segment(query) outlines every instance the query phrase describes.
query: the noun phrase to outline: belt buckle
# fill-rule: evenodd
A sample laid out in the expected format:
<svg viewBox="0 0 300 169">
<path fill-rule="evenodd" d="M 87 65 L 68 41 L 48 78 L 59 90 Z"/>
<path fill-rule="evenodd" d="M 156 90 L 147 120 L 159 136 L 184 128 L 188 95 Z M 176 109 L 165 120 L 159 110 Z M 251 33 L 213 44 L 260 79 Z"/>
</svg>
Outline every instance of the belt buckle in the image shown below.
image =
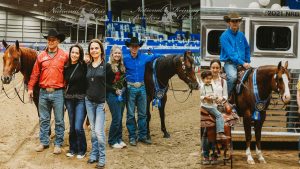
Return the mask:
<svg viewBox="0 0 300 169">
<path fill-rule="evenodd" d="M 138 82 L 136 82 L 132 85 L 136 88 L 137 88 L 141 87 L 142 83 Z"/>
<path fill-rule="evenodd" d="M 53 88 L 46 88 L 46 91 L 50 93 L 55 91 L 55 89 Z"/>
</svg>

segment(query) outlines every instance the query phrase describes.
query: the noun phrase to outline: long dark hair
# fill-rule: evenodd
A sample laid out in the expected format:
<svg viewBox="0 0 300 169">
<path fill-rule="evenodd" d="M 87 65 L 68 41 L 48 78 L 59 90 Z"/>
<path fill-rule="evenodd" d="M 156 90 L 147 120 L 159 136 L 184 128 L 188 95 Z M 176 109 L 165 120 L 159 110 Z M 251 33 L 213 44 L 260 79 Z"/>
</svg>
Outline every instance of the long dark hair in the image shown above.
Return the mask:
<svg viewBox="0 0 300 169">
<path fill-rule="evenodd" d="M 221 63 L 219 59 L 213 59 L 210 63 L 210 67 L 211 67 L 213 63 L 218 63 L 219 67 L 220 65 L 220 70 L 222 68 Z"/>
<path fill-rule="evenodd" d="M 93 59 L 91 56 L 90 51 L 90 47 L 92 43 L 98 43 L 100 47 L 101 53 L 100 58 L 101 56 L 102 61 L 105 61 L 105 53 L 103 45 L 101 41 L 97 39 L 92 39 L 89 43 L 88 48 L 88 52 L 91 59 L 92 61 Z"/>
<path fill-rule="evenodd" d="M 68 61 L 66 65 L 66 67 L 69 67 L 71 64 L 71 52 L 74 47 L 77 47 L 79 50 L 79 58 L 78 63 L 82 64 L 83 62 L 84 64 L 84 54 L 82 46 L 80 44 L 76 43 L 76 44 L 71 46 L 69 50 L 69 57 Z"/>
</svg>

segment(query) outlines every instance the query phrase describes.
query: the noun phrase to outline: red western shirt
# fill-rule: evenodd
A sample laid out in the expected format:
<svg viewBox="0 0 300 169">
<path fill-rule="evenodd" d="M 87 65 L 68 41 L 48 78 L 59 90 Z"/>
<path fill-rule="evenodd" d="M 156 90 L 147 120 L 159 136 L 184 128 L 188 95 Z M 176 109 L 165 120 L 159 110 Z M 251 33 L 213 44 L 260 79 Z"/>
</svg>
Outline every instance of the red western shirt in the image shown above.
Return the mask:
<svg viewBox="0 0 300 169">
<path fill-rule="evenodd" d="M 57 53 L 56 54 L 53 58 L 45 51 L 39 54 L 33 68 L 29 83 L 28 84 L 28 88 L 29 90 L 33 90 L 33 88 L 38 81 L 41 88 L 63 88 L 64 86 L 64 65 L 67 63 L 68 59 L 68 55 L 62 49 L 58 49 Z"/>
</svg>

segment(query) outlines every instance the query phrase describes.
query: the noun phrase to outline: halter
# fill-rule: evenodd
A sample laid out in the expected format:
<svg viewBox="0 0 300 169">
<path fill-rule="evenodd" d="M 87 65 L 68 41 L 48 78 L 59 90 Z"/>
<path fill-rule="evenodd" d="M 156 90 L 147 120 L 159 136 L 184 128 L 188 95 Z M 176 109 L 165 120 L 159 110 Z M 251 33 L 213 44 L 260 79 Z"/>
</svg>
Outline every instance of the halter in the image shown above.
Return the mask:
<svg viewBox="0 0 300 169">
<path fill-rule="evenodd" d="M 185 60 L 181 61 L 181 67 L 183 71 L 183 73 L 188 80 L 190 81 L 189 84 L 191 84 L 191 81 L 188 75 L 187 69 L 184 61 Z M 192 65 L 191 68 L 192 70 Z"/>
<path fill-rule="evenodd" d="M 279 91 L 279 78 L 278 78 L 278 72 L 277 72 L 274 74 L 275 83 L 276 83 L 276 91 L 275 92 L 277 92 L 280 95 L 280 91 Z M 285 68 L 283 68 L 284 69 L 284 72 L 285 72 Z M 285 74 L 285 73 L 284 74 Z"/>
<path fill-rule="evenodd" d="M 25 89 L 26 87 L 24 81 L 23 82 L 18 91 L 17 86 L 15 83 L 15 74 L 19 71 L 21 70 L 21 55 L 18 60 L 19 60 L 19 70 L 17 70 L 17 66 L 18 67 L 17 65 L 12 72 L 12 77 L 11 75 L 12 80 L 11 80 L 13 84 L 15 93 L 16 93 L 16 95 L 12 97 L 9 97 L 7 92 L 6 91 L 3 84 L 3 81 L 2 84 L 1 90 L 4 92 L 8 99 L 14 99 L 17 95 L 18 97 L 19 98 L 21 102 L 25 104 Z M 19 93 L 21 90 L 22 86 L 24 86 L 23 94 L 22 99 Z M 9 45 L 5 48 L 7 49 L 12 45 Z M 20 48 L 20 52 L 22 52 L 21 50 Z M 13 57 L 12 55 L 11 57 Z"/>
</svg>

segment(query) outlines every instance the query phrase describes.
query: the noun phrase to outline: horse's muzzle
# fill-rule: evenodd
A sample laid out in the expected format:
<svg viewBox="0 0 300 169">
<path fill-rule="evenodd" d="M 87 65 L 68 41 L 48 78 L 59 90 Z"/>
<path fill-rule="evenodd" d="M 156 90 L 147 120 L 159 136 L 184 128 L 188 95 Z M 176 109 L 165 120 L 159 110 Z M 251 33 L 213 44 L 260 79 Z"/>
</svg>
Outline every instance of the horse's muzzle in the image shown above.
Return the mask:
<svg viewBox="0 0 300 169">
<path fill-rule="evenodd" d="M 1 76 L 1 80 L 3 84 L 9 84 L 11 82 L 12 78 L 13 77 L 7 76 Z"/>
</svg>

